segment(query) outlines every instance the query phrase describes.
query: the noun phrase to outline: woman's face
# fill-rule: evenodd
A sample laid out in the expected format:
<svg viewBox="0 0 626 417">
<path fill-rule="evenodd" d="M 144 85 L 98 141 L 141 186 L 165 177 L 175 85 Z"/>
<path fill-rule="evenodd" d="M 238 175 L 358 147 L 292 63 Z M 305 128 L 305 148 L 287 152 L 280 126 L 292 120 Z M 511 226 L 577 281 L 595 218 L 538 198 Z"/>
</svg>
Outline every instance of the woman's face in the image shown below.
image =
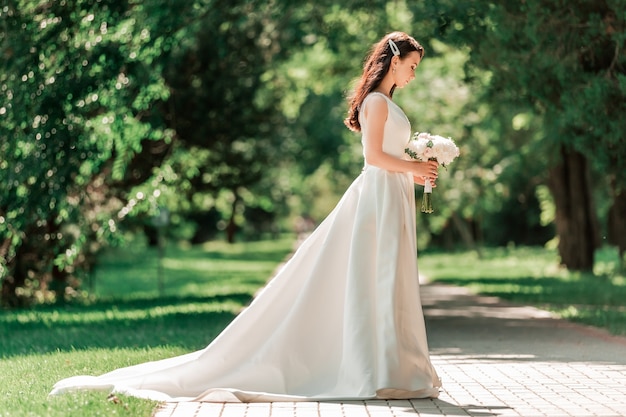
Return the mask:
<svg viewBox="0 0 626 417">
<path fill-rule="evenodd" d="M 395 65 L 395 73 L 393 73 L 394 81 L 398 88 L 402 88 L 406 86 L 411 81 L 415 78 L 415 72 L 421 60 L 420 54 L 416 51 L 413 51 L 401 59 L 399 57 Z"/>
</svg>

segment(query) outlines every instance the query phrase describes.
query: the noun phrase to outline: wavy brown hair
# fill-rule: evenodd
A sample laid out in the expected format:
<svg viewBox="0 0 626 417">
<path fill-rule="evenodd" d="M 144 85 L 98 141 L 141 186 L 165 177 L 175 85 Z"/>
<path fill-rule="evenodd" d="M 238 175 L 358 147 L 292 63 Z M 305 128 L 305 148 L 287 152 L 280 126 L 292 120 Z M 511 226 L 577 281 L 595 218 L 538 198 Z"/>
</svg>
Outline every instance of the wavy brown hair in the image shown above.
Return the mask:
<svg viewBox="0 0 626 417">
<path fill-rule="evenodd" d="M 383 37 L 378 43 L 374 44 L 369 55 L 365 61 L 362 74 L 352 94 L 348 97 L 349 105 L 348 117 L 344 121 L 345 125 L 351 130 L 357 132 L 361 132 L 361 128 L 358 118 L 360 106 L 367 95 L 378 87 L 382 80 L 389 70 L 392 58 L 394 56 L 388 41 L 391 39 L 397 46 L 400 52 L 400 58 L 402 59 L 408 54 L 414 51 L 418 51 L 421 59 L 424 54 L 424 49 L 415 39 L 403 32 L 392 32 Z M 390 91 L 390 96 L 392 96 L 395 89 L 395 84 Z"/>
</svg>

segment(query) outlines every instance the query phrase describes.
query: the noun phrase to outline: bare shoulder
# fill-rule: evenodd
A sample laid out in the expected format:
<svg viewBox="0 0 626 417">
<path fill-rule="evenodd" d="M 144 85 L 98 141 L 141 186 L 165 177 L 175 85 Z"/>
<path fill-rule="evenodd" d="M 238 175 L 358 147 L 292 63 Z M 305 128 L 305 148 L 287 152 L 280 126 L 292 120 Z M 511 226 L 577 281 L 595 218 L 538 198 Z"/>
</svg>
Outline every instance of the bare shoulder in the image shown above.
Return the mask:
<svg viewBox="0 0 626 417">
<path fill-rule="evenodd" d="M 382 94 L 378 93 L 370 93 L 364 101 L 364 109 L 366 116 L 372 115 L 372 114 L 386 118 L 388 110 L 388 105 L 387 100 Z"/>
<path fill-rule="evenodd" d="M 376 92 L 372 92 L 366 97 L 366 101 L 376 106 L 382 106 L 387 107 L 387 101 L 388 99 L 381 93 Z"/>
</svg>

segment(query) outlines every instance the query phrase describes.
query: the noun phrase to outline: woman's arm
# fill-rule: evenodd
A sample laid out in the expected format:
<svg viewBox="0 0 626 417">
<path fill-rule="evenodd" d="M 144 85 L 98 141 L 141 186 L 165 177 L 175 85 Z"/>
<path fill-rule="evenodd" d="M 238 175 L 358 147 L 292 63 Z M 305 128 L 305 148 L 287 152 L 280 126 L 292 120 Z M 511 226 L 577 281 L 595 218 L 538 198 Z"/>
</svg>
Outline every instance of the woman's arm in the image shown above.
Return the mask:
<svg viewBox="0 0 626 417">
<path fill-rule="evenodd" d="M 368 133 L 365 138 L 364 149 L 365 159 L 368 164 L 390 171 L 399 172 L 410 172 L 415 177 L 419 178 L 428 177 L 433 179 L 437 179 L 437 173 L 438 163 L 435 161 L 428 161 L 424 162 L 416 161 L 409 161 L 398 158 L 388 154 L 383 151 L 384 126 L 388 115 L 388 104 L 385 98 L 376 95 L 369 98 L 365 110 L 365 119 L 366 129 Z"/>
</svg>

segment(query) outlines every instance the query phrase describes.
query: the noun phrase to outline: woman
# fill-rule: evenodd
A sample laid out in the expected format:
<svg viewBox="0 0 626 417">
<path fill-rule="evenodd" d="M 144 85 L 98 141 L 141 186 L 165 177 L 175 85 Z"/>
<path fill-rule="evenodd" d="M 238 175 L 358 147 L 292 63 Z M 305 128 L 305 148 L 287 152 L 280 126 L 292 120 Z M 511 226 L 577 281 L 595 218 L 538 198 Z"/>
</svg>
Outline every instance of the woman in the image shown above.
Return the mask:
<svg viewBox="0 0 626 417">
<path fill-rule="evenodd" d="M 414 181 L 421 183 L 426 178 L 437 178 L 437 164 L 403 160 L 404 148 L 411 135 L 410 124 L 402 111 L 391 99 L 396 87 L 402 88 L 411 81 L 423 55 L 423 47 L 407 34 L 396 32 L 388 35 L 375 45 L 351 100 L 349 115 L 345 122 L 350 129 L 361 132 L 366 166 L 333 210 L 249 306 L 205 349 L 181 356 L 119 369 L 98 377 L 81 376 L 66 379 L 56 383 L 52 395 L 78 389 L 101 389 L 150 399 L 172 401 L 290 401 L 385 398 L 422 398 L 438 396 L 440 381 L 430 361 L 420 300 L 416 256 Z"/>
</svg>

